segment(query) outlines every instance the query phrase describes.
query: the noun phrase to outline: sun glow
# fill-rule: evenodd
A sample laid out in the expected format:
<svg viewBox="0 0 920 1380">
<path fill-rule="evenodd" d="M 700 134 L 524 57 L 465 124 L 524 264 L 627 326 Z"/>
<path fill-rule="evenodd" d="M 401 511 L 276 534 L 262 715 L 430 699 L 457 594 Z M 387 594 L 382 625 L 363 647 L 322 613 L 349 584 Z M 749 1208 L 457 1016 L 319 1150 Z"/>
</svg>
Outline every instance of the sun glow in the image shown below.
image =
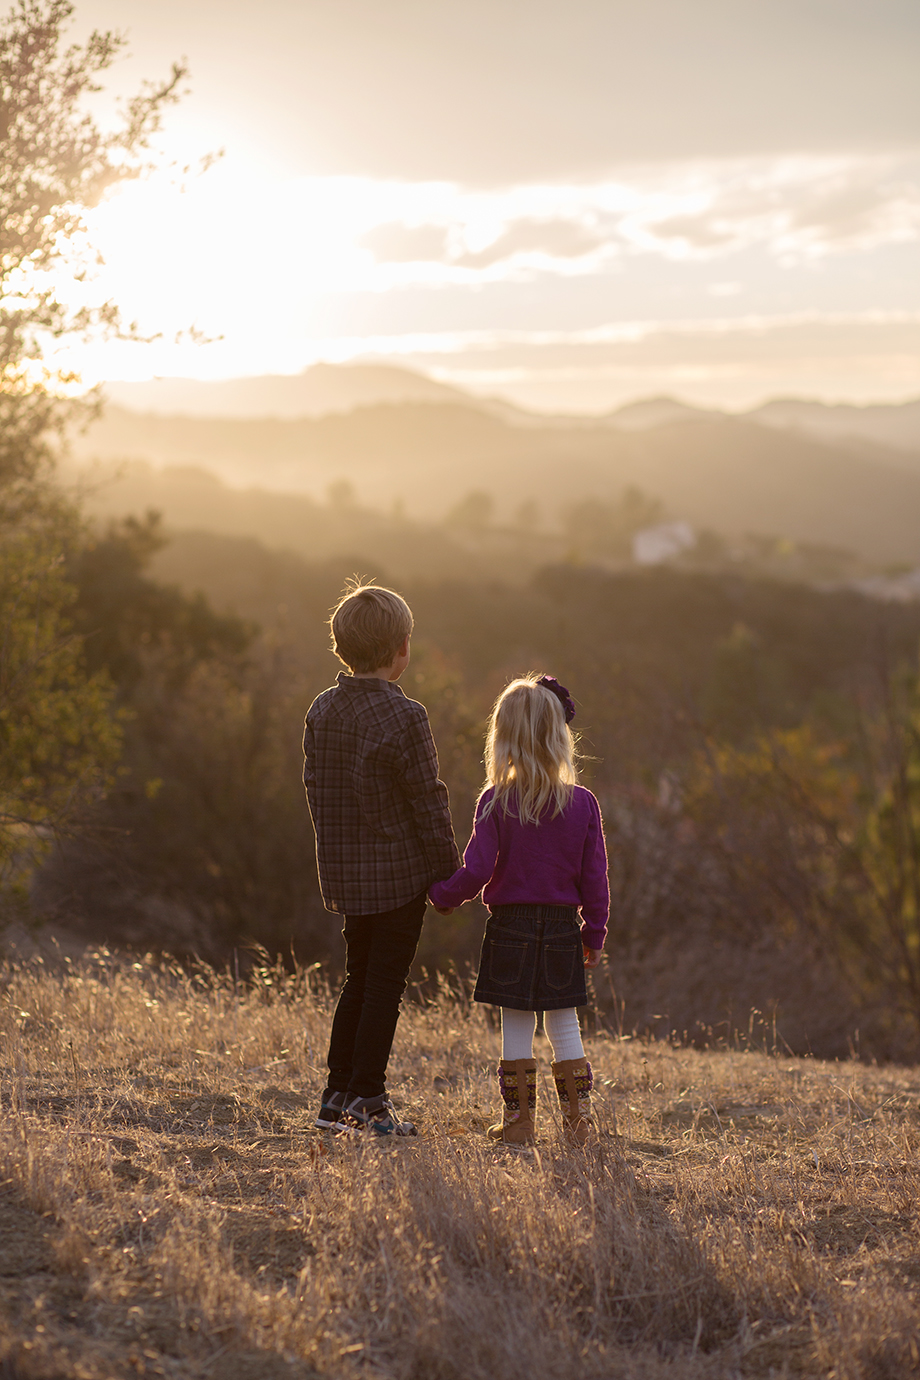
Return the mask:
<svg viewBox="0 0 920 1380">
<path fill-rule="evenodd" d="M 298 371 L 318 360 L 341 361 L 376 354 L 433 368 L 482 368 L 482 353 L 517 339 L 515 360 L 495 360 L 495 368 L 526 368 L 523 352 L 596 348 L 639 331 L 642 341 L 695 331 L 704 355 L 723 315 L 745 335 L 745 322 L 760 317 L 768 337 L 800 308 L 832 322 L 842 315 L 867 323 L 874 306 L 847 265 L 860 255 L 903 275 L 902 255 L 920 241 L 920 162 L 914 157 L 752 159 L 628 169 L 606 182 L 473 189 L 446 182 L 403 182 L 353 176 L 289 177 L 230 158 L 181 186 L 166 173 L 120 188 L 88 218 L 89 239 L 105 261 L 90 285 L 61 284 L 61 293 L 74 302 L 114 300 L 150 343 L 107 342 L 62 349 L 52 366 L 78 369 L 87 382 L 166 375 L 211 378 Z M 651 364 L 647 391 L 670 387 L 670 359 Z M 905 350 L 892 320 L 882 370 Z M 563 307 L 562 280 L 570 280 L 572 311 Z M 899 296 L 883 304 L 888 316 L 903 305 Z M 535 292 L 547 306 L 534 315 Z"/>
<path fill-rule="evenodd" d="M 119 303 L 125 321 L 135 323 L 140 337 L 153 337 L 143 347 L 118 341 L 65 347 L 67 361 L 90 381 L 108 376 L 145 377 L 162 372 L 218 377 L 253 370 L 253 355 L 258 353 L 261 368 L 284 370 L 310 363 L 309 341 L 323 334 L 322 299 L 332 294 L 376 293 L 390 284 L 361 238 L 379 224 L 417 214 L 437 214 L 440 190 L 427 185 L 419 207 L 418 189 L 360 178 L 261 178 L 250 170 L 221 164 L 183 187 L 165 173 L 121 188 L 86 218 L 90 241 L 103 261 L 87 285 L 58 280 L 58 290 L 75 305 L 109 298 Z M 196 335 L 218 342 L 203 352 L 194 341 Z"/>
<path fill-rule="evenodd" d="M 89 217 L 90 239 L 105 261 L 91 290 L 119 302 L 126 321 L 136 322 L 141 335 L 158 335 L 157 341 L 145 352 L 144 375 L 167 354 L 191 352 L 200 371 L 208 368 L 203 354 L 185 336 L 191 327 L 209 338 L 246 339 L 261 337 L 270 356 L 274 330 L 312 333 L 312 305 L 319 292 L 353 290 L 366 286 L 369 256 L 353 242 L 366 223 L 359 198 L 338 187 L 336 195 L 310 181 L 269 183 L 233 175 L 219 167 L 183 189 L 164 176 L 123 187 Z M 96 351 L 85 351 L 87 363 Z"/>
</svg>

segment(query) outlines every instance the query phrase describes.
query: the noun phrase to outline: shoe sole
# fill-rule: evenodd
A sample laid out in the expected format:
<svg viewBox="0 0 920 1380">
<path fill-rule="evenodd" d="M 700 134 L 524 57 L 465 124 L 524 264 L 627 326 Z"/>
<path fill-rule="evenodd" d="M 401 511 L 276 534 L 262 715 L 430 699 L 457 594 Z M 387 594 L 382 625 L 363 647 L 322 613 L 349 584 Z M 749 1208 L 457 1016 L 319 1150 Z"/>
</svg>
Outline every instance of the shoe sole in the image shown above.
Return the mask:
<svg viewBox="0 0 920 1380">
<path fill-rule="evenodd" d="M 345 1123 L 337 1119 L 327 1119 L 319 1117 L 313 1123 L 316 1128 L 327 1130 L 336 1130 L 338 1131 L 347 1129 Z"/>
<path fill-rule="evenodd" d="M 399 1123 L 388 1129 L 383 1129 L 372 1122 L 363 1122 L 353 1121 L 341 1128 L 356 1134 L 363 1133 L 368 1133 L 373 1136 L 381 1138 L 407 1138 L 419 1135 L 417 1129 L 412 1123 Z M 411 1130 L 401 1128 L 412 1125 Z"/>
</svg>

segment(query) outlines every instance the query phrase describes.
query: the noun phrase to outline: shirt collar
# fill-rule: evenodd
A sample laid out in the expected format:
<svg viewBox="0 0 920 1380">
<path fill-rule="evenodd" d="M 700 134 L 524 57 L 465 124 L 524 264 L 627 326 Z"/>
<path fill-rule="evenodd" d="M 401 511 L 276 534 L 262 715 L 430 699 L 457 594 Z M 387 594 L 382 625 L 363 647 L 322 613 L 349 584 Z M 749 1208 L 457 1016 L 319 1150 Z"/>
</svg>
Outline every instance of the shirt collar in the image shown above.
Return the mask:
<svg viewBox="0 0 920 1380">
<path fill-rule="evenodd" d="M 340 671 L 337 676 L 337 685 L 341 688 L 345 688 L 352 691 L 360 692 L 366 690 L 372 693 L 380 691 L 393 692 L 403 696 L 404 692 L 397 683 L 386 681 L 378 677 L 358 678 L 346 671 Z"/>
</svg>

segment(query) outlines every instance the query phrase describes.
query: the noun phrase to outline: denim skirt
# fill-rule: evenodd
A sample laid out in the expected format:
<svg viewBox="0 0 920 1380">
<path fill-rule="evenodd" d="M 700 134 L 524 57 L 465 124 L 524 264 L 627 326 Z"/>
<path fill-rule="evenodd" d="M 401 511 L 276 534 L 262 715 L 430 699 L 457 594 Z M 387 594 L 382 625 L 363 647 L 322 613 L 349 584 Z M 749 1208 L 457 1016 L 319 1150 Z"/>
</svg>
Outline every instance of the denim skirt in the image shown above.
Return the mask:
<svg viewBox="0 0 920 1380">
<path fill-rule="evenodd" d="M 546 1011 L 586 1005 L 587 999 L 581 931 L 577 908 L 561 906 L 518 904 L 497 906 L 491 909 L 482 946 L 479 971 L 474 996 L 475 1001 L 521 1010 Z"/>
</svg>

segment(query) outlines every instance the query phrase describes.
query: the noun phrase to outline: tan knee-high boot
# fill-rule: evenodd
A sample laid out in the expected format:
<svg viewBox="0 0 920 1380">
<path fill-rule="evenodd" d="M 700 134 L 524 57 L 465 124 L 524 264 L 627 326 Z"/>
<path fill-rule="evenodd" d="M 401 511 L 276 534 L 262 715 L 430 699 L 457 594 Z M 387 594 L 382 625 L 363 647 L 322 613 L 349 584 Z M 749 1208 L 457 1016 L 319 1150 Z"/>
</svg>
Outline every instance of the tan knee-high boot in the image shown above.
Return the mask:
<svg viewBox="0 0 920 1380">
<path fill-rule="evenodd" d="M 502 1121 L 488 1128 L 488 1136 L 493 1140 L 511 1144 L 519 1144 L 534 1141 L 535 1135 L 536 1086 L 537 1063 L 532 1059 L 501 1060 L 498 1069 L 500 1089 L 503 1102 Z"/>
<path fill-rule="evenodd" d="M 593 1071 L 587 1059 L 583 1058 L 553 1063 L 552 1070 L 562 1113 L 564 1127 L 567 1137 L 577 1145 L 585 1144 L 593 1128 L 591 1117 L 591 1093 L 593 1086 Z"/>
</svg>

